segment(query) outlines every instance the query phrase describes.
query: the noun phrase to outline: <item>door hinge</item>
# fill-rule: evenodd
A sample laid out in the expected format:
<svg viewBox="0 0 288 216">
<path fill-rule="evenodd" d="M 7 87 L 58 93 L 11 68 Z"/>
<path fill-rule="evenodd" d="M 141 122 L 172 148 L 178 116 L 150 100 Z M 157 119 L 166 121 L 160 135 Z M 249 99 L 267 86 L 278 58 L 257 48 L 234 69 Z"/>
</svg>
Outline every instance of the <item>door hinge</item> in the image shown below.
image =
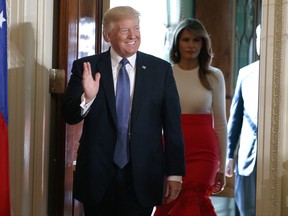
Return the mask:
<svg viewBox="0 0 288 216">
<path fill-rule="evenodd" d="M 50 69 L 49 72 L 49 93 L 64 93 L 65 89 L 65 70 L 63 69 Z"/>
</svg>

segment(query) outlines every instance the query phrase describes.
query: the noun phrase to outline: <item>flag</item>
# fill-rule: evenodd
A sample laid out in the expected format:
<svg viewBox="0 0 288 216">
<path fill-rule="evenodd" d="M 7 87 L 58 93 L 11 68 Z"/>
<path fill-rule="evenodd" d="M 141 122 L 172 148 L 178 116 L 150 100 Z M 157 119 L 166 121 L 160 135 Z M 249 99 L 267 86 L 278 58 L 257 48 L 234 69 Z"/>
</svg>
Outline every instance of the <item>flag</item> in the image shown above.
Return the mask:
<svg viewBox="0 0 288 216">
<path fill-rule="evenodd" d="M 10 205 L 10 194 L 9 171 L 9 161 L 8 140 L 8 90 L 7 85 L 8 81 L 7 46 L 7 23 L 6 4 L 6 0 L 0 0 L 0 215 L 7 216 L 11 216 Z"/>
</svg>

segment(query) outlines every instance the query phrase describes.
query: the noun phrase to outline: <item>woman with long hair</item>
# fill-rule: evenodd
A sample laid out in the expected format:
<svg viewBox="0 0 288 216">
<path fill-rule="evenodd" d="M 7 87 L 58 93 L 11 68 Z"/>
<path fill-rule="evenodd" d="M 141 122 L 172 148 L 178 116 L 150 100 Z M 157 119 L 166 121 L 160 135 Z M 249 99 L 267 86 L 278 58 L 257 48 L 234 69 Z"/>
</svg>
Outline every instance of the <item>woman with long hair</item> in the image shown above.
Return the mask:
<svg viewBox="0 0 288 216">
<path fill-rule="evenodd" d="M 213 193 L 218 193 L 222 191 L 226 183 L 225 174 L 227 139 L 227 128 L 225 96 L 225 83 L 223 74 L 221 70 L 210 65 L 213 57 L 210 38 L 204 26 L 199 20 L 190 18 L 182 21 L 178 24 L 174 32 L 172 46 L 170 52 L 170 58 L 173 65 L 173 70 L 179 94 L 182 113 L 181 114 L 181 121 L 185 145 L 186 175 L 183 179 L 182 190 L 176 200 L 169 202 L 157 207 L 154 216 L 165 216 L 169 215 L 176 216 L 202 216 L 207 215 L 211 216 L 216 215 L 215 211 L 209 196 Z"/>
</svg>

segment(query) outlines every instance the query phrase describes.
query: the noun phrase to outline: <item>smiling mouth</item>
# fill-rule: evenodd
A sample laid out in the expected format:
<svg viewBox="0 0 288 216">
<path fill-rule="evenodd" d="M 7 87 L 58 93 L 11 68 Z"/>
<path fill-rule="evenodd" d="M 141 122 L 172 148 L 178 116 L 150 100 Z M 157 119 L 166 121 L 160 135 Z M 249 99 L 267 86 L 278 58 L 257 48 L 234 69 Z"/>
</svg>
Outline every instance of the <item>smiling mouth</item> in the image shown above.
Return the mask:
<svg viewBox="0 0 288 216">
<path fill-rule="evenodd" d="M 136 43 L 136 41 L 130 41 L 125 43 L 129 44 L 127 45 L 135 45 Z"/>
</svg>

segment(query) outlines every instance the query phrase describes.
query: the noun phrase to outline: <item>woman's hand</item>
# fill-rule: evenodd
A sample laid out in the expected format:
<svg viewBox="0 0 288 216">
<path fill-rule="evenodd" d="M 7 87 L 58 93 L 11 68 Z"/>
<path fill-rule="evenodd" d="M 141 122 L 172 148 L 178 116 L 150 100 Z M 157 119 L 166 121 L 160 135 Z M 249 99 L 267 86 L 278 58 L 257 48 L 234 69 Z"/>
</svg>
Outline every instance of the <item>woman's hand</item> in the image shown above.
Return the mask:
<svg viewBox="0 0 288 216">
<path fill-rule="evenodd" d="M 226 179 L 225 174 L 221 172 L 217 172 L 215 179 L 214 187 L 212 193 L 215 194 L 219 193 L 223 191 L 226 185 Z"/>
</svg>

